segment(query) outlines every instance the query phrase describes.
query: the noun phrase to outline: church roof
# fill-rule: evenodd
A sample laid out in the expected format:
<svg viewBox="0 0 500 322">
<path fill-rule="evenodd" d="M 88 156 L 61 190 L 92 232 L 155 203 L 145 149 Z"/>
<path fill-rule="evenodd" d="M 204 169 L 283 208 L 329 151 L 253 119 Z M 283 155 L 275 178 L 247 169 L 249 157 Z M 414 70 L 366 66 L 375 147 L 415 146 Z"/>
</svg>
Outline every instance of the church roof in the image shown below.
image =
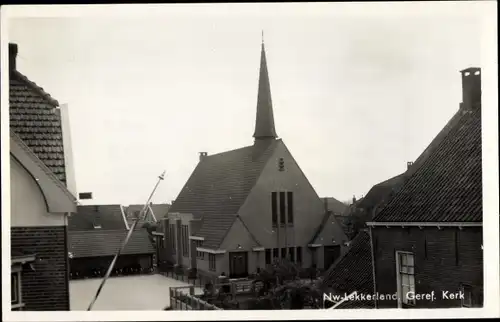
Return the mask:
<svg viewBox="0 0 500 322">
<path fill-rule="evenodd" d="M 237 214 L 256 182 L 275 148 L 280 140 L 273 140 L 264 145 L 258 144 L 217 154 L 206 156 L 200 161 L 185 185 L 169 210 L 170 213 L 190 213 L 196 216 L 203 215 L 233 215 Z"/>
<path fill-rule="evenodd" d="M 13 44 L 9 44 L 9 58 L 11 66 L 9 81 L 9 103 L 10 127 L 22 140 L 53 173 L 61 182 L 65 183 L 66 179 L 62 131 L 61 117 L 58 110 L 59 103 L 54 99 L 38 85 L 16 70 L 17 45 Z"/>
</svg>

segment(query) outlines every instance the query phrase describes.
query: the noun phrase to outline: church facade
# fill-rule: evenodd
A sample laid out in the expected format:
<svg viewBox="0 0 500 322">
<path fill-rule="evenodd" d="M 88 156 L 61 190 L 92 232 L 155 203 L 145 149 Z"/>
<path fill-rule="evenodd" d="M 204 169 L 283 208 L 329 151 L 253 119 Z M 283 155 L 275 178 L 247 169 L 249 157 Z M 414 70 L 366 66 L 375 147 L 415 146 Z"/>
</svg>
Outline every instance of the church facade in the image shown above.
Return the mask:
<svg viewBox="0 0 500 322">
<path fill-rule="evenodd" d="M 233 278 L 245 277 L 272 263 L 274 259 L 286 258 L 304 268 L 316 267 L 321 270 L 330 266 L 345 250 L 347 238 L 332 212 L 327 209 L 282 139 L 278 138 L 275 127 L 269 79 L 264 44 L 262 44 L 254 140 L 253 145 L 213 155 L 202 152 L 197 166 L 169 210 L 167 217 L 163 219 L 160 246 L 166 262 L 185 269 L 196 269 L 201 275 L 216 276 L 222 273 Z"/>
</svg>

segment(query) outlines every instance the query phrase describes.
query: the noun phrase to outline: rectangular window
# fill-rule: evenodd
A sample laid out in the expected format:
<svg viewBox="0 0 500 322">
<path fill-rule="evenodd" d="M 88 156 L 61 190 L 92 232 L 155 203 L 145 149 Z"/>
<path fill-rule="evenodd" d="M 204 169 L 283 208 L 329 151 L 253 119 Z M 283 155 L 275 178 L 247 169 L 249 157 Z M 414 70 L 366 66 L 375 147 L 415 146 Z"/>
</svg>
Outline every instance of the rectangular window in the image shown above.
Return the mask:
<svg viewBox="0 0 500 322">
<path fill-rule="evenodd" d="M 12 305 L 19 304 L 19 276 L 18 272 L 14 272 L 16 273 L 11 273 L 11 303 Z"/>
<path fill-rule="evenodd" d="M 286 248 L 282 248 L 281 251 L 281 257 L 285 259 L 287 259 L 287 250 Z"/>
<path fill-rule="evenodd" d="M 279 249 L 275 248 L 273 250 L 273 259 L 278 258 L 279 258 Z"/>
<path fill-rule="evenodd" d="M 272 207 L 272 224 L 273 226 L 277 226 L 278 216 L 278 212 L 277 203 L 278 205 L 277 196 L 278 198 L 277 192 L 272 192 L 272 201 L 271 199 Z"/>
<path fill-rule="evenodd" d="M 183 256 L 185 257 L 189 257 L 189 227 L 186 225 L 182 225 L 181 233 L 182 239 L 182 248 Z"/>
<path fill-rule="evenodd" d="M 175 228 L 175 224 L 170 224 L 170 231 L 169 236 L 171 243 L 172 253 L 175 254 L 176 254 L 176 239 Z"/>
<path fill-rule="evenodd" d="M 473 307 L 473 305 L 472 286 L 466 284 L 462 284 L 461 287 L 461 292 L 463 293 L 463 297 L 461 301 L 461 306 L 467 308 Z"/>
<path fill-rule="evenodd" d="M 270 265 L 272 263 L 271 258 L 272 257 L 271 254 L 271 249 L 266 249 L 265 252 L 265 263 L 266 265 Z"/>
<path fill-rule="evenodd" d="M 293 224 L 294 216 L 294 211 L 293 196 L 293 192 L 287 192 L 287 196 L 288 214 L 288 222 L 289 224 Z"/>
<path fill-rule="evenodd" d="M 294 247 L 290 247 L 289 250 L 289 257 L 291 262 L 295 262 L 295 256 Z"/>
<path fill-rule="evenodd" d="M 285 192 L 280 192 L 279 195 L 280 216 L 280 224 L 285 224 L 286 222 L 286 206 L 285 199 L 286 195 Z"/>
<path fill-rule="evenodd" d="M 297 257 L 297 263 L 302 263 L 302 247 L 297 247 L 296 249 L 297 255 L 296 253 Z"/>
<path fill-rule="evenodd" d="M 410 298 L 406 295 L 411 292 L 415 292 L 415 283 L 414 260 L 414 254 L 410 253 L 402 252 L 397 252 L 397 261 L 398 283 L 399 293 L 402 304 L 414 306 L 416 303 L 415 299 Z"/>
<path fill-rule="evenodd" d="M 204 252 L 198 251 L 197 249 L 196 254 L 197 254 L 197 258 L 202 259 L 204 259 Z M 196 246 L 197 248 L 201 248 L 203 244 L 203 241 L 201 240 L 196 240 L 195 243 L 196 241 Z"/>
<path fill-rule="evenodd" d="M 216 259 L 215 254 L 210 254 L 209 252 L 209 270 L 211 271 L 215 271 L 216 269 Z"/>
</svg>

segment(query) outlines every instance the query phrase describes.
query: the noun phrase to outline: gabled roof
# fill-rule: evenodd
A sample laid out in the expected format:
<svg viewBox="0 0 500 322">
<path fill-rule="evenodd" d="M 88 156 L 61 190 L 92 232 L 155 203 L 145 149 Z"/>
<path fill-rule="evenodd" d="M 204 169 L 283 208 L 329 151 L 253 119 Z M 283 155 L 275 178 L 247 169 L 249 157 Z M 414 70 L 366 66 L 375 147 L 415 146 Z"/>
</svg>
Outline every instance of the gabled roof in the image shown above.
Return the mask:
<svg viewBox="0 0 500 322">
<path fill-rule="evenodd" d="M 400 190 L 379 213 L 374 220 L 381 222 L 482 222 L 482 170 L 481 139 L 481 111 L 479 106 L 474 108 L 461 108 L 443 130 L 444 134 L 440 133 L 440 140 L 434 143 L 434 148 L 429 152 L 427 148 L 420 158 L 424 158 L 423 162 L 412 174 Z"/>
<path fill-rule="evenodd" d="M 325 202 L 326 202 L 326 206 L 327 210 L 331 211 L 336 215 L 343 215 L 345 214 L 348 207 L 347 205 L 336 199 L 332 197 L 325 197 L 321 199 Z"/>
<path fill-rule="evenodd" d="M 127 230 L 90 230 L 88 231 L 73 231 L 68 234 L 69 244 L 69 251 L 71 254 L 72 258 L 94 257 L 107 256 L 114 256 L 121 246 L 127 234 Z M 124 250 L 121 254 L 123 255 L 138 254 L 151 254 L 155 251 L 153 246 L 149 239 L 148 233 L 143 230 L 133 232 Z"/>
<path fill-rule="evenodd" d="M 340 244 L 344 241 L 347 241 L 348 239 L 343 229 L 341 224 L 335 215 L 332 211 L 327 211 L 324 215 L 322 220 L 315 232 L 309 243 L 312 244 L 326 244 L 330 243 L 322 240 L 318 240 L 321 235 L 325 236 L 326 230 L 324 234 L 323 232 L 327 227 L 330 223 L 336 227 L 334 229 L 337 233 L 333 236 L 329 236 L 329 239 L 333 238 L 335 239 L 335 243 Z"/>
<path fill-rule="evenodd" d="M 10 71 L 9 90 L 9 95 L 10 127 L 37 156 L 54 174 L 61 182 L 65 183 L 66 179 L 61 119 L 58 109 L 58 102 L 54 99 L 40 87 L 16 70 Z"/>
<path fill-rule="evenodd" d="M 196 236 L 204 238 L 203 244 L 203 248 L 215 249 L 219 249 L 219 248 L 230 229 L 234 223 L 238 215 L 227 214 L 223 215 L 211 214 L 207 214 L 203 216 L 200 230 L 196 234 Z"/>
<path fill-rule="evenodd" d="M 125 219 L 122 213 L 121 205 L 86 205 L 86 206 L 77 206 L 77 212 L 68 217 L 68 228 L 70 231 L 101 230 L 126 230 Z M 93 228 L 96 226 L 100 226 L 102 228 Z"/>
<path fill-rule="evenodd" d="M 350 249 L 325 272 L 322 284 L 322 289 L 327 290 L 332 290 L 333 293 L 342 294 L 347 293 L 348 295 L 355 291 L 361 294 L 373 294 L 374 289 L 373 276 L 373 269 L 371 257 L 371 243 L 369 233 L 363 229 L 353 240 Z M 371 301 L 356 301 L 356 307 L 373 307 L 374 303 Z"/>
<path fill-rule="evenodd" d="M 373 218 L 373 212 L 375 208 L 376 208 L 388 200 L 393 194 L 399 190 L 405 181 L 405 173 L 401 174 L 379 183 L 373 186 L 364 197 L 355 203 L 355 207 L 359 209 L 363 209 L 365 213 L 370 219 Z"/>
<path fill-rule="evenodd" d="M 19 162 L 24 169 L 31 175 L 38 185 L 43 194 L 49 212 L 56 213 L 63 213 L 74 212 L 76 209 L 76 198 L 67 188 L 52 172 L 33 152 L 19 137 L 11 128 L 10 133 L 10 153 L 13 158 Z"/>
<path fill-rule="evenodd" d="M 190 213 L 196 216 L 209 214 L 216 215 L 233 215 L 237 214 L 256 182 L 275 148 L 280 140 L 270 140 L 265 144 L 258 144 L 222 153 L 206 156 L 200 161 L 177 198 L 173 203 L 169 211 L 171 213 Z"/>
</svg>

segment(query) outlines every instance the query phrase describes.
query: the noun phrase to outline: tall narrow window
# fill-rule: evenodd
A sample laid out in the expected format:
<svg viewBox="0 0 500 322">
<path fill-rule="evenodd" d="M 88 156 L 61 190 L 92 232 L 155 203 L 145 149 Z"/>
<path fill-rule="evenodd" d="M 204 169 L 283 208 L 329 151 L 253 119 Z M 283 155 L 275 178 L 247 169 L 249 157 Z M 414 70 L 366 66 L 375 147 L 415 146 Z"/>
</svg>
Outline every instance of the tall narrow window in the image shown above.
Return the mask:
<svg viewBox="0 0 500 322">
<path fill-rule="evenodd" d="M 189 255 L 189 230 L 188 225 L 183 225 L 182 228 L 181 232 L 182 238 L 182 248 L 183 256 L 188 257 Z"/>
<path fill-rule="evenodd" d="M 272 192 L 272 201 L 271 199 L 272 207 L 272 224 L 273 226 L 277 226 L 278 218 L 278 209 L 277 192 Z"/>
<path fill-rule="evenodd" d="M 209 252 L 209 270 L 211 271 L 215 271 L 216 269 L 216 261 L 215 254 L 210 254 Z"/>
<path fill-rule="evenodd" d="M 204 259 L 204 252 L 198 251 L 198 250 L 196 251 L 197 257 L 197 258 L 202 259 Z M 196 246 L 197 248 L 201 248 L 203 244 L 203 241 L 201 240 L 196 240 Z"/>
<path fill-rule="evenodd" d="M 279 250 L 278 248 L 274 248 L 273 251 L 273 256 L 274 260 L 275 258 L 279 258 Z"/>
<path fill-rule="evenodd" d="M 296 256 L 297 254 L 297 263 L 302 263 L 302 247 L 297 247 L 296 252 L 297 252 Z"/>
<path fill-rule="evenodd" d="M 280 215 L 280 224 L 285 224 L 286 222 L 286 206 L 285 199 L 286 195 L 285 192 L 280 192 L 279 195 Z"/>
<path fill-rule="evenodd" d="M 287 258 L 287 249 L 285 248 L 281 248 L 281 257 L 285 259 Z"/>
<path fill-rule="evenodd" d="M 175 224 L 170 224 L 170 232 L 169 236 L 171 243 L 172 253 L 175 254 L 176 254 L 176 239 Z"/>
<path fill-rule="evenodd" d="M 402 252 L 397 252 L 398 277 L 398 281 L 399 297 L 401 299 L 401 303 L 405 305 L 409 305 L 413 306 L 417 304 L 414 298 L 407 296 L 407 294 L 411 292 L 415 293 L 415 287 L 414 264 L 414 254 L 410 253 Z"/>
<path fill-rule="evenodd" d="M 287 192 L 288 213 L 288 222 L 289 224 L 293 224 L 294 216 L 294 209 L 293 196 L 293 192 Z"/>
<path fill-rule="evenodd" d="M 295 254 L 294 249 L 295 251 L 294 247 L 290 247 L 289 250 L 289 257 L 291 261 L 291 262 L 295 262 Z"/>
<path fill-rule="evenodd" d="M 272 257 L 271 254 L 271 249 L 266 249 L 265 252 L 265 263 L 266 265 L 270 265 L 272 263 L 271 258 Z"/>
</svg>

